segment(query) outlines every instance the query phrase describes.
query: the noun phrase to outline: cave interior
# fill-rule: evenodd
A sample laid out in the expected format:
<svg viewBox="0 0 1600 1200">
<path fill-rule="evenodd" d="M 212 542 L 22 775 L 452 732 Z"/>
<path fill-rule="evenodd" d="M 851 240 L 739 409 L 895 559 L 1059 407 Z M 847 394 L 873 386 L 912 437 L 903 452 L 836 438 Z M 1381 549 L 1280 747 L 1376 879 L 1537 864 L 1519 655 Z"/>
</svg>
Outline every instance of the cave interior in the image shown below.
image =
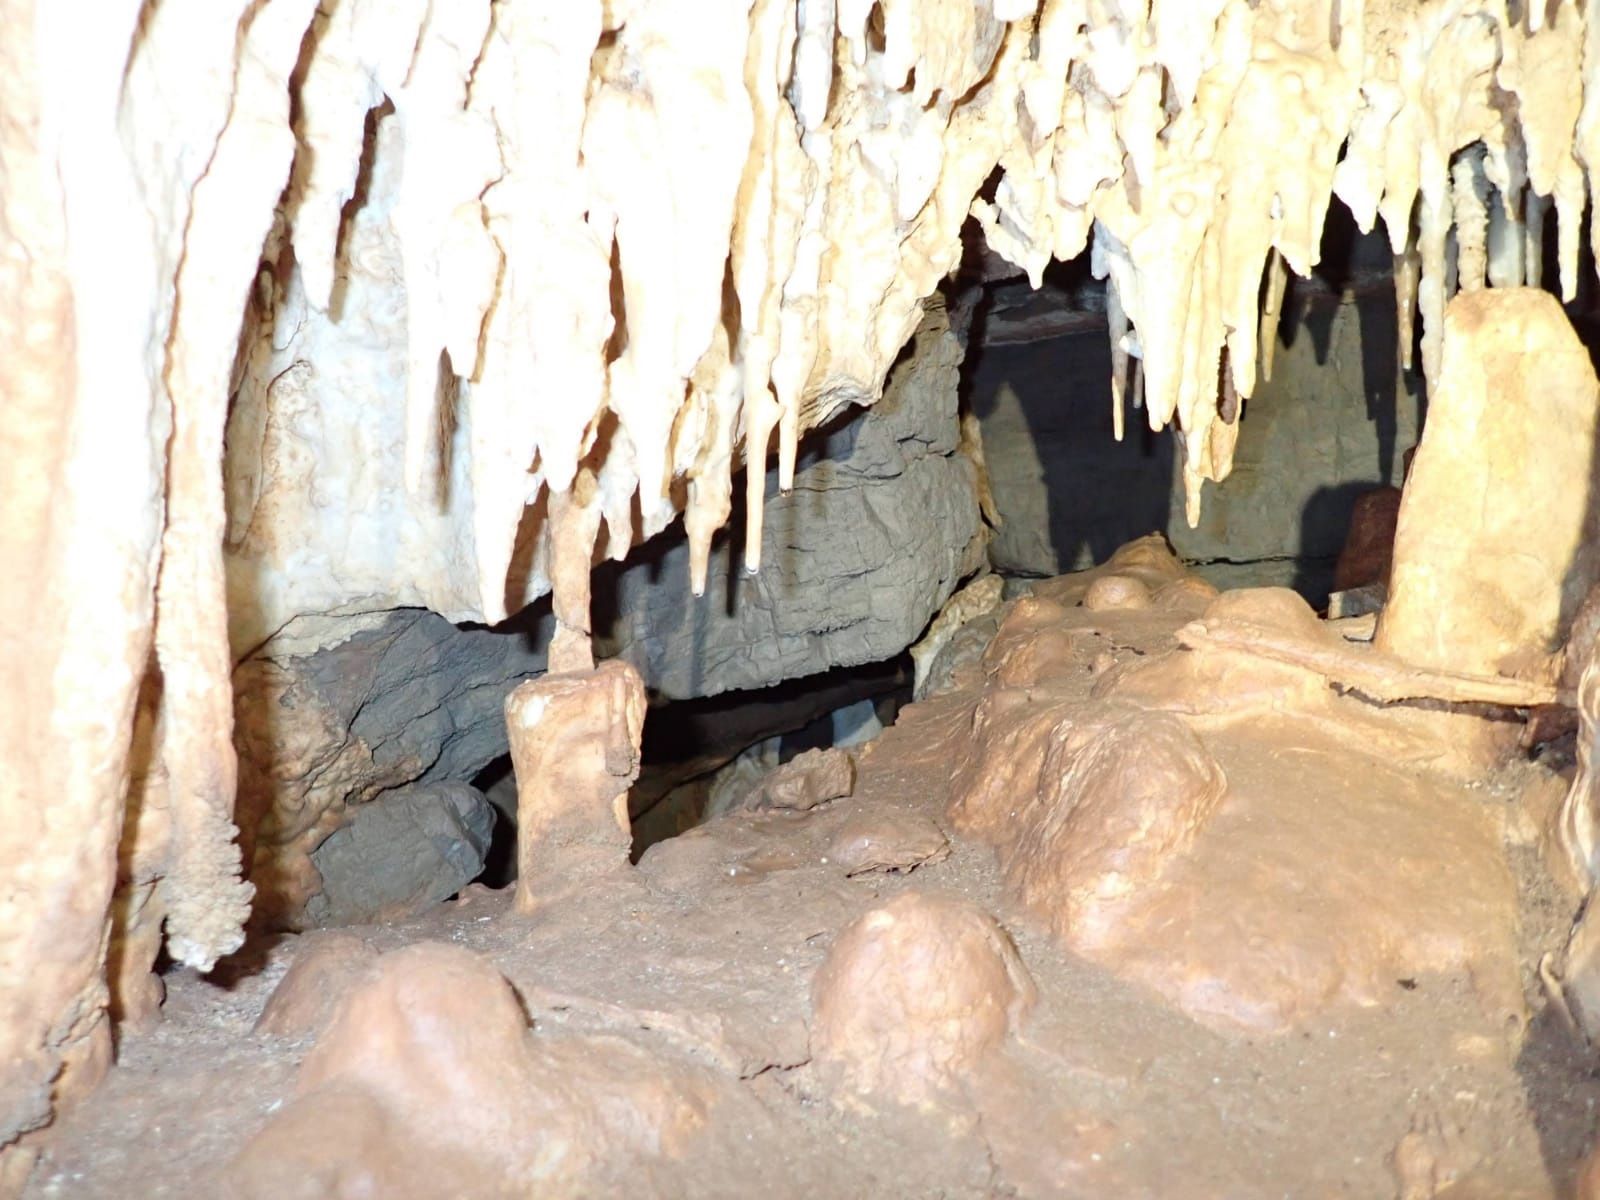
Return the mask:
<svg viewBox="0 0 1600 1200">
<path fill-rule="evenodd" d="M 47 0 L 0 0 L 0 697 L 0 1197 L 814 1196 L 1600 1198 L 1600 652 L 1600 10 L 1589 0 L 108 0 L 92 29 Z"/>
</svg>

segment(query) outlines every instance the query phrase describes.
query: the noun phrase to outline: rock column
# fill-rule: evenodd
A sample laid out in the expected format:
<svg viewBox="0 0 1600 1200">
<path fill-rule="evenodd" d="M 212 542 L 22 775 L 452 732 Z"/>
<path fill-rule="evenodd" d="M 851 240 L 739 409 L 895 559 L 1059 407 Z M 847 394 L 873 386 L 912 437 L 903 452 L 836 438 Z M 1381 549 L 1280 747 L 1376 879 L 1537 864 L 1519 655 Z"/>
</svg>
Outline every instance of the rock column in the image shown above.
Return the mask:
<svg viewBox="0 0 1600 1200">
<path fill-rule="evenodd" d="M 627 866 L 632 844 L 626 796 L 638 774 L 646 695 L 638 671 L 620 660 L 608 660 L 592 670 L 547 675 L 520 685 L 506 700 L 508 732 L 518 791 L 518 878 L 515 904 L 518 912 L 531 912 L 576 882 Z"/>
</svg>

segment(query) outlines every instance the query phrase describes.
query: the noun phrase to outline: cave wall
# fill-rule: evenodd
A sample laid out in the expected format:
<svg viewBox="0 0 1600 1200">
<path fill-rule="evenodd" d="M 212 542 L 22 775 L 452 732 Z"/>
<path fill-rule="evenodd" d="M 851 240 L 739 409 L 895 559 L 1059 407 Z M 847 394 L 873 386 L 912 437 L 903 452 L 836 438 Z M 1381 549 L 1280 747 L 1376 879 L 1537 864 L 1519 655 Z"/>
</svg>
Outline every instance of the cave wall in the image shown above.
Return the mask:
<svg viewBox="0 0 1600 1200">
<path fill-rule="evenodd" d="M 1102 322 L 1085 313 L 1047 339 L 1009 340 L 983 346 L 972 369 L 973 409 L 980 420 L 992 491 L 1003 521 L 990 542 L 990 559 L 1001 572 L 1047 576 L 1105 561 L 1119 545 L 1155 530 L 1165 533 L 1177 553 L 1217 585 L 1270 584 L 1298 587 L 1316 604 L 1325 601 L 1356 497 L 1372 487 L 1400 482 L 1404 453 L 1416 443 L 1423 403 L 1419 378 L 1399 367 L 1392 284 L 1369 279 L 1350 289 L 1298 288 L 1288 299 L 1271 379 L 1261 381 L 1243 411 L 1232 472 L 1225 484 L 1208 486 L 1198 525 L 1189 527 L 1173 431 L 1154 432 L 1135 419 L 1120 443 L 1113 441 L 1108 378 L 1111 364 Z"/>
</svg>

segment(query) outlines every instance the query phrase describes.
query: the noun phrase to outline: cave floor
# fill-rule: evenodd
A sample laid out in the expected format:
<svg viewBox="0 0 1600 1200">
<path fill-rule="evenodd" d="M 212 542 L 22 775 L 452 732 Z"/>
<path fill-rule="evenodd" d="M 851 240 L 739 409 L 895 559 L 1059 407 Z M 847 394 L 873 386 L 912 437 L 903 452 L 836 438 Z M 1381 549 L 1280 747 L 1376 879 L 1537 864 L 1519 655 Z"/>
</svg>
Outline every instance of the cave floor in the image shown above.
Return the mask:
<svg viewBox="0 0 1600 1200">
<path fill-rule="evenodd" d="M 1265 725 L 1203 734 L 1229 775 L 1230 792 L 1190 856 L 1154 888 L 1133 946 L 1095 961 L 1066 949 L 1037 910 L 1019 902 L 990 846 L 954 831 L 947 817 L 953 754 L 987 685 L 969 684 L 912 708 L 860 758 L 855 796 L 806 812 L 734 813 L 653 848 L 633 871 L 525 917 L 511 912 L 511 892 L 478 889 L 406 923 L 346 930 L 380 952 L 420 941 L 451 942 L 485 955 L 514 985 L 537 1038 L 604 1036 L 646 1049 L 671 1080 L 711 1080 L 701 1129 L 646 1162 L 617 1160 L 569 1194 L 841 1196 L 1427 1196 L 1539 1197 L 1567 1195 L 1600 1098 L 1593 1062 L 1545 1002 L 1534 964 L 1571 912 L 1549 882 L 1520 806 L 1559 787 L 1525 762 L 1469 787 L 1362 756 L 1347 740 Z M 314 934 L 263 941 L 209 976 L 171 972 L 163 1018 L 149 1033 L 126 1036 L 107 1084 L 61 1123 L 29 1185 L 31 1197 L 185 1197 L 235 1194 L 226 1164 L 295 1096 L 297 1068 L 314 1041 L 252 1032 L 263 1005 Z M 829 1091 L 808 1052 L 813 977 L 839 931 L 863 912 L 909 890 L 955 894 L 994 915 L 1013 938 L 1039 999 L 1016 1033 L 942 1101 L 921 1109 Z M 849 874 L 834 854 L 851 822 L 870 817 L 879 829 L 933 820 L 949 835 L 950 854 L 909 871 Z M 1171 623 L 1132 618 L 1112 649 L 1128 660 L 1171 653 Z M 1509 912 L 1495 912 L 1497 892 L 1421 862 L 1429 848 L 1502 875 Z M 1345 944 L 1353 938 L 1387 942 L 1377 959 Z"/>
</svg>

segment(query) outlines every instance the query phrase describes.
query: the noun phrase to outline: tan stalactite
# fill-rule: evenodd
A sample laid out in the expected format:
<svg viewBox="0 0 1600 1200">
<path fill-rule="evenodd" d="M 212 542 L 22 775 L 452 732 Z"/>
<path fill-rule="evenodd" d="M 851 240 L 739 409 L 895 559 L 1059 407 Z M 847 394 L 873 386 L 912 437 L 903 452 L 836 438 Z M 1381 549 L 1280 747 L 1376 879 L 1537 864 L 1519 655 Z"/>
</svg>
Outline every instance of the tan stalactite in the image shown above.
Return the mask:
<svg viewBox="0 0 1600 1200">
<path fill-rule="evenodd" d="M 1111 385 L 1113 436 L 1117 442 L 1123 441 L 1125 429 L 1125 393 L 1129 362 L 1127 339 L 1129 326 L 1126 315 L 1119 300 L 1115 280 L 1107 279 L 1106 284 L 1106 309 L 1111 358 Z"/>
<path fill-rule="evenodd" d="M 448 353 L 449 371 L 466 379 L 477 374 L 480 332 L 500 268 L 500 254 L 484 225 L 480 197 L 501 172 L 500 154 L 491 129 L 467 112 L 467 88 L 488 31 L 489 9 L 474 4 L 429 4 L 403 82 L 387 91 L 401 126 L 407 160 L 391 220 L 399 237 L 407 300 L 406 481 L 412 492 L 431 497 L 443 489 L 441 430 L 451 417 L 444 409 L 441 355 Z"/>
<path fill-rule="evenodd" d="M 594 548 L 602 515 L 600 490 L 593 472 L 581 467 L 570 489 L 549 495 L 552 555 L 551 570 L 553 600 L 557 626 L 549 651 L 549 668 L 552 673 L 593 670 L 594 660 L 591 640 L 590 579 Z"/>
<path fill-rule="evenodd" d="M 1288 270 L 1282 257 L 1275 249 L 1268 253 L 1258 336 L 1261 376 L 1263 380 L 1271 381 L 1276 348 L 1278 328 L 1287 285 Z"/>
<path fill-rule="evenodd" d="M 587 193 L 580 158 L 590 57 L 602 33 L 598 0 L 580 0 L 554 5 L 508 0 L 494 6 L 491 32 L 473 78 L 470 110 L 493 131 L 502 157 L 500 176 L 483 194 L 483 208 L 502 263 L 493 304 L 483 330 L 483 349 L 477 377 L 461 382 L 463 405 L 470 409 L 474 545 L 483 616 L 494 621 L 507 615 L 503 598 L 523 509 L 543 484 L 557 492 L 570 488 L 588 434 L 606 399 L 605 348 L 614 328 L 609 296 L 611 227 L 600 230 L 586 217 Z M 529 402 L 539 396 L 561 396 L 561 403 Z"/>
<path fill-rule="evenodd" d="M 0 499 L 8 513 L 6 545 L 18 567 L 0 593 L 5 630 L 0 659 L 23 712 L 7 711 L 0 749 L 0 868 L 6 872 L 0 966 L 0 1178 L 13 1183 L 30 1150 L 18 1140 L 89 1088 L 110 1060 L 105 956 L 114 906 L 120 913 L 119 947 L 144 957 L 117 967 L 121 983 L 148 972 L 154 923 L 165 913 L 173 955 L 201 967 L 238 943 L 247 900 L 232 839 L 231 661 L 222 588 L 221 434 L 245 301 L 291 158 L 288 84 L 313 7 L 311 0 L 174 0 L 103 5 L 87 23 L 75 9 L 11 1 L 0 12 L 6 124 L 0 131 L 0 259 L 21 272 L 0 294 L 0 336 L 7 415 Z M 129 829 L 142 883 L 113 906 L 125 806 L 133 779 L 164 794 L 166 821 L 140 820 Z M 167 678 L 160 736 L 132 761 L 134 713 L 154 645 Z"/>
<path fill-rule="evenodd" d="M 192 216 L 185 237 L 165 380 L 174 411 L 167 472 L 167 516 L 157 594 L 156 649 L 163 682 L 160 750 L 168 782 L 172 830 L 171 866 L 161 888 L 169 951 L 176 960 L 204 970 L 241 943 L 252 889 L 239 879 L 240 859 L 232 819 L 235 788 L 231 671 L 221 550 L 225 520 L 220 464 L 234 341 L 275 201 L 288 175 L 293 154 L 287 85 L 314 0 L 275 0 L 249 16 L 232 92 L 230 119 L 220 135 L 205 174 L 194 187 Z"/>
<path fill-rule="evenodd" d="M 1510 21 L 1504 0 L 1441 0 L 1437 3 L 1209 0 L 881 3 L 845 0 L 534 4 L 529 0 L 474 0 L 437 13 L 415 0 L 327 0 L 305 57 L 297 131 L 304 145 L 283 217 L 312 313 L 278 309 L 282 366 L 313 363 L 362 326 L 403 339 L 411 483 L 435 465 L 450 495 L 406 497 L 407 515 L 449 527 L 469 512 L 472 532 L 438 584 L 417 588 L 380 554 L 326 585 L 325 609 L 349 595 L 420 598 L 452 616 L 494 620 L 546 589 L 547 530 L 526 579 L 506 579 L 526 504 L 546 486 L 561 491 L 603 427 L 610 453 L 598 466 L 611 557 L 665 526 L 687 501 L 699 546 L 726 518 L 717 471 L 778 454 L 778 486 L 787 488 L 799 435 L 849 402 L 871 403 L 925 296 L 952 264 L 965 217 L 1037 282 L 1049 261 L 1093 249 L 1098 275 L 1115 277 L 1131 374 L 1148 394 L 1146 419 L 1186 430 L 1184 474 L 1192 489 L 1228 472 L 1227 434 L 1212 434 L 1217 398 L 1205 384 L 1224 347 L 1241 401 L 1269 368 L 1281 271 L 1310 271 L 1330 194 L 1340 196 L 1365 228 L 1382 218 L 1408 279 L 1399 299 L 1422 313 L 1425 370 L 1436 373 L 1442 306 L 1457 285 L 1485 276 L 1497 286 L 1536 274 L 1541 213 L 1556 207 L 1562 264 L 1572 263 L 1585 175 L 1600 152 L 1594 23 L 1584 5 L 1563 2 L 1540 29 Z M 360 184 L 362 126 L 390 106 L 401 126 L 367 170 L 393 179 L 391 243 L 406 276 L 400 312 L 338 313 L 333 276 L 379 275 L 378 263 L 339 263 L 338 214 Z M 720 325 L 743 397 L 731 440 L 698 372 Z M 747 565 L 758 566 L 764 480 L 747 479 Z M 294 612 L 269 589 L 250 628 L 277 629 Z M 245 412 L 271 409 L 249 385 Z M 475 580 L 457 579 L 456 558 L 476 568 Z M 294 383 L 313 398 L 335 384 Z M 998 166 L 993 200 L 978 194 Z"/>
<path fill-rule="evenodd" d="M 443 14 L 413 0 L 327 0 L 305 59 L 298 132 L 303 144 L 283 221 L 297 254 L 287 287 L 312 309 L 278 306 L 274 363 L 246 387 L 242 413 L 271 413 L 270 381 L 329 412 L 338 387 L 315 372 L 341 345 L 380 363 L 375 346 L 399 338 L 407 353 L 383 357 L 409 397 L 407 451 L 413 483 L 433 465 L 448 494 L 402 497 L 392 524 L 467 530 L 424 585 L 382 553 L 244 600 L 263 607 L 235 625 L 269 632 L 308 607 L 376 596 L 429 604 L 452 617 L 494 620 L 547 589 L 548 528 L 508 580 L 525 506 L 546 487 L 560 492 L 595 445 L 610 558 L 666 526 L 685 505 L 698 561 L 729 514 L 721 472 L 746 464 L 746 565 L 758 567 L 768 455 L 787 489 L 800 434 L 849 403 L 872 403 L 926 296 L 955 262 L 966 217 L 1037 283 L 1049 261 L 1092 249 L 1096 275 L 1113 279 L 1128 329 L 1117 341 L 1125 403 L 1147 395 L 1146 420 L 1183 429 L 1191 516 L 1203 481 L 1227 475 L 1232 435 L 1214 430 L 1219 396 L 1207 382 L 1224 352 L 1241 402 L 1270 368 L 1283 273 L 1314 268 L 1325 207 L 1336 194 L 1365 229 L 1383 220 L 1399 262 L 1402 324 L 1421 311 L 1425 370 L 1436 374 L 1443 305 L 1458 285 L 1534 281 L 1543 211 L 1556 207 L 1563 264 L 1572 262 L 1584 175 L 1600 152 L 1594 24 L 1585 6 L 1565 1 L 1539 30 L 1511 21 L 1503 0 L 1441 0 L 1437 3 L 1211 0 L 877 3 L 852 0 L 720 0 L 715 4 L 471 0 Z M 337 214 L 356 190 L 362 157 L 390 203 L 387 245 L 403 264 L 404 296 L 380 306 L 381 262 L 340 260 Z M 363 310 L 338 312 L 332 280 L 339 270 Z M 363 122 L 378 122 L 377 155 L 358 141 Z M 740 392 L 730 433 L 726 387 Z"/>
</svg>

